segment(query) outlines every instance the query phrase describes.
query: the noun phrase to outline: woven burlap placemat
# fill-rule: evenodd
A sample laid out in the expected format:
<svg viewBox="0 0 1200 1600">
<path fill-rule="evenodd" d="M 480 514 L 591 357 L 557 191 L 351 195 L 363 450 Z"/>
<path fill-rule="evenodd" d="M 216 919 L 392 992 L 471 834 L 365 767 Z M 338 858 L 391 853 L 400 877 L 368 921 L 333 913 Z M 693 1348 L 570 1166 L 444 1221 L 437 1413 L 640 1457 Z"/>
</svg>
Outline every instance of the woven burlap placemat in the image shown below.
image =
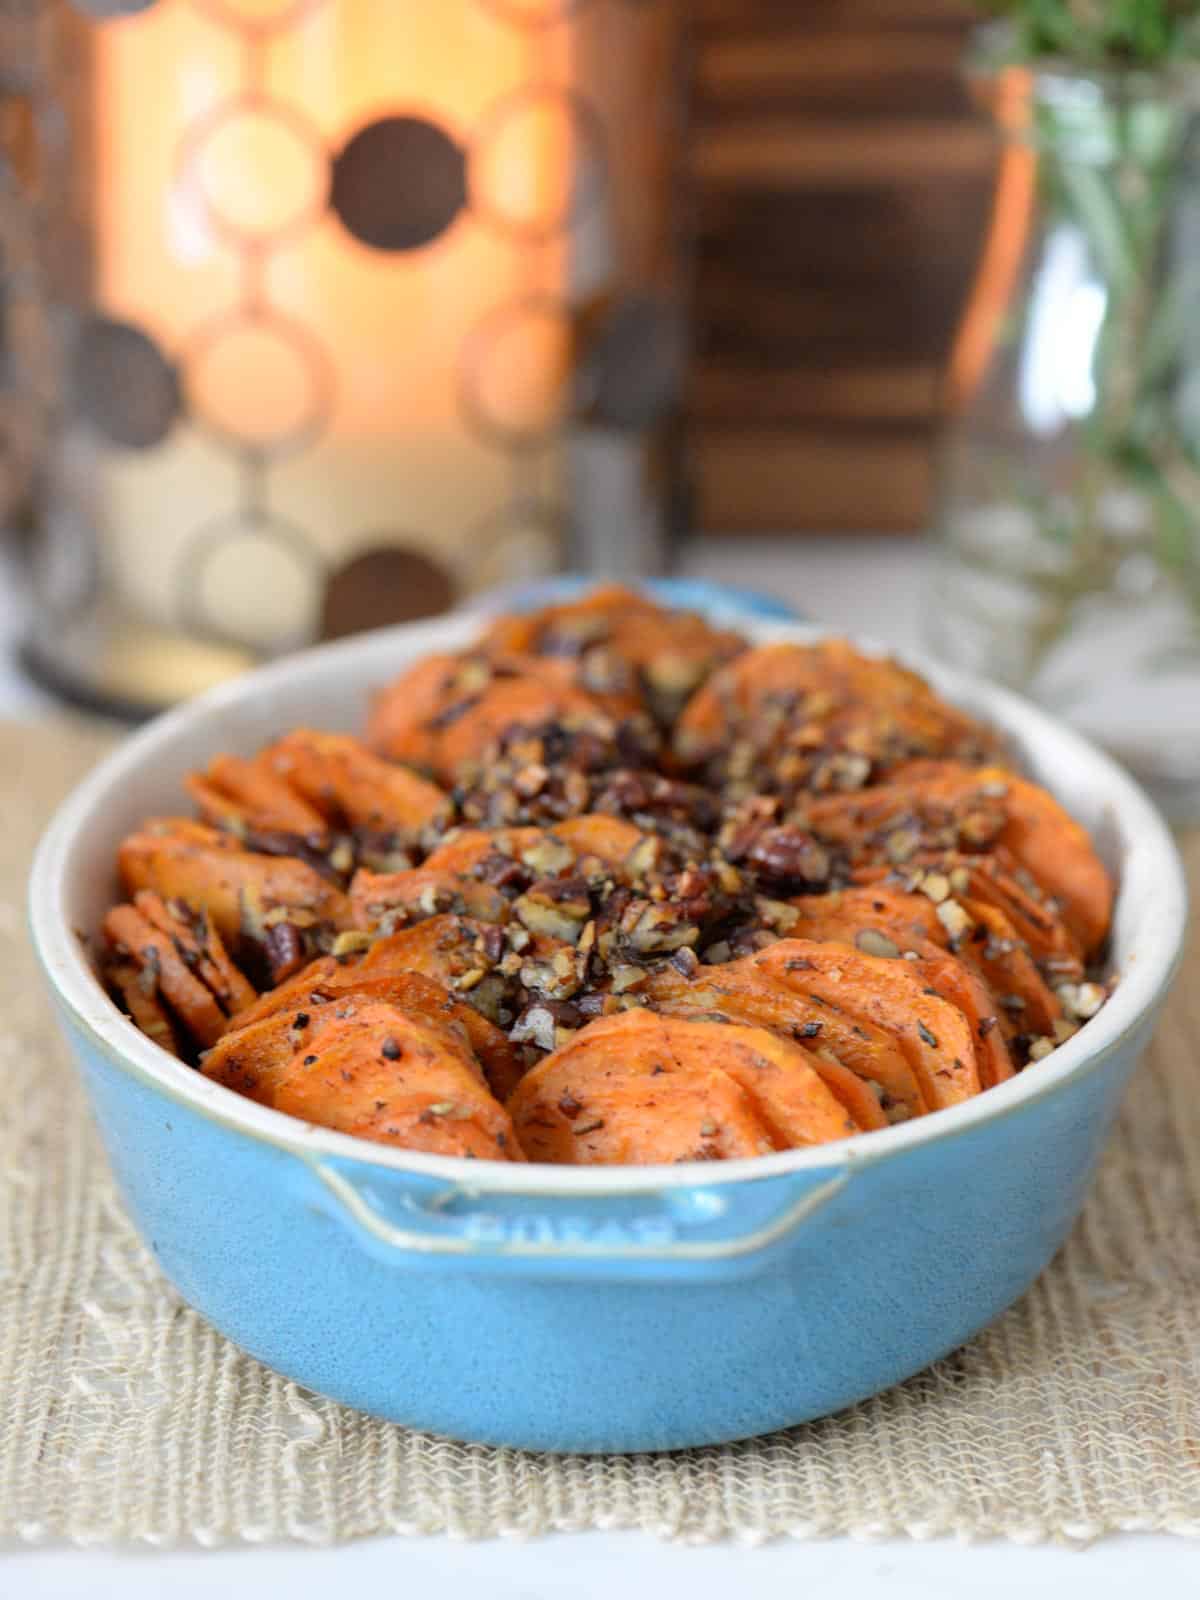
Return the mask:
<svg viewBox="0 0 1200 1600">
<path fill-rule="evenodd" d="M 738 1446 L 643 1458 L 552 1458 L 444 1442 L 358 1415 L 300 1389 L 236 1350 L 179 1300 L 123 1215 L 81 1097 L 40 993 L 24 932 L 24 882 L 33 841 L 56 800 L 106 745 L 107 736 L 84 727 L 0 727 L 0 1539 L 129 1542 L 337 1541 L 384 1533 L 535 1534 L 555 1530 L 634 1528 L 681 1539 L 910 1535 L 1081 1541 L 1123 1529 L 1200 1535 L 1200 949 L 1194 948 L 1152 1052 L 1136 1080 L 1084 1217 L 1057 1261 L 1019 1305 L 964 1350 L 895 1390 L 840 1416 Z M 1188 842 L 1193 881 L 1200 884 L 1200 837 Z"/>
</svg>

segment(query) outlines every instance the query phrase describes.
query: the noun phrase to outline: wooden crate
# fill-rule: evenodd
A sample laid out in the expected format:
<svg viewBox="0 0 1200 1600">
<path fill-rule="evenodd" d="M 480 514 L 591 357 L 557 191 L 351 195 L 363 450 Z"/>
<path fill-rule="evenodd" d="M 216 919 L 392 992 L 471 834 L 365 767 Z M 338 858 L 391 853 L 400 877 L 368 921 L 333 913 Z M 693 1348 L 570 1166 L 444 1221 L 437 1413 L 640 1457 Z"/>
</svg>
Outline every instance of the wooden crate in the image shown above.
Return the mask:
<svg viewBox="0 0 1200 1600">
<path fill-rule="evenodd" d="M 914 529 L 926 518 L 941 372 L 985 230 L 996 147 L 990 130 L 970 105 L 957 69 L 972 11 L 958 0 L 735 0 L 696 0 L 690 167 L 697 205 L 696 355 L 689 392 L 689 429 L 698 491 L 697 524 L 706 531 Z"/>
</svg>

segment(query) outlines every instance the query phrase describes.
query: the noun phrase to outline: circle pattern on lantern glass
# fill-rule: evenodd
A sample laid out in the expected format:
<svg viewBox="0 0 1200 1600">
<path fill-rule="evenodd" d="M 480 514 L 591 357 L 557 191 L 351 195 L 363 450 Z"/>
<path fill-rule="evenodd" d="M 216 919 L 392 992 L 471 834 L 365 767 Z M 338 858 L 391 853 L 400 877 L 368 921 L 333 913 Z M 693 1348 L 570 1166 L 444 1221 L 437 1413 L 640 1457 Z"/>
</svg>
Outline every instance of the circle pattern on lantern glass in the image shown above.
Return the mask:
<svg viewBox="0 0 1200 1600">
<path fill-rule="evenodd" d="M 196 419 L 226 441 L 277 458 L 303 450 L 321 430 L 332 406 L 333 373 L 324 350 L 303 325 L 269 311 L 256 314 L 234 314 L 200 333 L 187 348 L 185 363 L 190 408 Z"/>
<path fill-rule="evenodd" d="M 377 534 L 364 541 L 366 547 L 327 577 L 322 607 L 321 638 L 339 638 L 368 629 L 440 614 L 452 605 L 457 594 L 453 580 L 442 566 L 419 548 L 420 540 L 414 535 L 409 543 L 398 534 Z"/>
<path fill-rule="evenodd" d="M 516 26 L 533 30 L 551 26 L 567 19 L 587 4 L 589 0 L 480 0 L 485 8 L 505 21 Z"/>
<path fill-rule="evenodd" d="M 374 121 L 356 131 L 334 161 L 330 205 L 345 227 L 358 241 L 380 251 L 402 252 L 427 246 L 447 229 L 463 208 L 467 196 L 465 155 L 459 145 L 438 125 L 421 117 L 397 114 Z"/>
<path fill-rule="evenodd" d="M 558 506 L 531 500 L 521 500 L 503 508 L 473 529 L 465 545 L 470 554 L 469 580 L 474 589 L 544 577 L 556 570 L 561 562 L 567 521 Z"/>
<path fill-rule="evenodd" d="M 182 149 L 181 170 L 213 226 L 235 241 L 254 243 L 276 242 L 316 219 L 325 207 L 328 183 L 326 156 L 319 132 L 300 115 L 282 104 L 240 99 L 219 107 L 192 130 Z"/>
<path fill-rule="evenodd" d="M 460 397 L 467 422 L 485 439 L 514 450 L 535 448 L 567 418 L 570 396 L 571 315 L 568 307 L 548 297 L 530 297 L 507 302 L 488 315 L 468 337 L 463 350 Z"/>
<path fill-rule="evenodd" d="M 601 194 L 604 177 L 604 131 L 597 113 L 580 96 L 548 84 L 521 89 L 495 103 L 478 128 L 473 139 L 470 170 L 471 208 L 493 226 L 527 239 L 544 239 L 571 226 Z"/>
<path fill-rule="evenodd" d="M 324 581 L 323 565 L 300 529 L 277 518 L 251 513 L 243 517 L 235 514 L 199 532 L 185 553 L 180 576 L 183 620 L 199 632 L 262 652 L 277 652 L 306 642 L 314 636 Z"/>
<path fill-rule="evenodd" d="M 79 414 L 99 435 L 115 445 L 129 449 L 148 449 L 163 441 L 180 412 L 180 386 L 176 371 L 147 332 L 131 323 L 97 316 L 86 321 L 79 331 L 70 363 L 70 388 Z"/>
<path fill-rule="evenodd" d="M 193 0 L 204 12 L 220 23 L 239 32 L 262 36 L 294 26 L 332 0 Z"/>
</svg>

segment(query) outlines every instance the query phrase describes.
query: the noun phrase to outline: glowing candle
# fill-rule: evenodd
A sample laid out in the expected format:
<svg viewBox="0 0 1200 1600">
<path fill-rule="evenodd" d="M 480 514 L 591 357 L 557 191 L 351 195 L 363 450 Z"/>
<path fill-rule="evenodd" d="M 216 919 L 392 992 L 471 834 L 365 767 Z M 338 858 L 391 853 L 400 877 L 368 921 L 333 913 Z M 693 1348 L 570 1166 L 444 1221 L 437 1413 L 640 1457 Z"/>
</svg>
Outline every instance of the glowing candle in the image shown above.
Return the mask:
<svg viewBox="0 0 1200 1600">
<path fill-rule="evenodd" d="M 515 26 L 503 7 L 329 0 L 163 0 L 139 17 L 96 29 L 97 298 L 107 317 L 143 332 L 178 378 L 178 401 L 148 445 L 104 453 L 99 510 L 108 556 L 145 614 L 269 649 L 312 635 L 327 573 L 366 549 L 397 542 L 421 549 L 465 588 L 553 565 L 561 491 L 555 428 L 566 408 L 569 320 L 562 289 L 570 213 L 585 176 L 574 166 L 580 119 L 563 88 L 528 88 L 535 49 L 539 84 L 566 67 L 562 28 Z M 119 357 L 104 403 L 119 443 L 122 403 L 138 404 L 139 371 L 123 374 Z"/>
</svg>

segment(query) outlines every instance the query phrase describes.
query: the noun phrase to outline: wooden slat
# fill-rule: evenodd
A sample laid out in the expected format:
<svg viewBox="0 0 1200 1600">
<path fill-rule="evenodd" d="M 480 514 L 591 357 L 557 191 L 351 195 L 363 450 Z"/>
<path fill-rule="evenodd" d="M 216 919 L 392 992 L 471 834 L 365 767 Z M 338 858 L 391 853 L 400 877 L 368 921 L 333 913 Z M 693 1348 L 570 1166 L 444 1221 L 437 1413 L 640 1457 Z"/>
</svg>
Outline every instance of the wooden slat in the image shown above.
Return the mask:
<svg viewBox="0 0 1200 1600">
<path fill-rule="evenodd" d="M 697 201 L 696 360 L 687 400 L 702 526 L 720 530 L 780 528 L 915 528 L 925 521 L 942 372 L 984 235 L 998 142 L 967 99 L 958 63 L 967 28 L 978 12 L 964 0 L 695 0 L 695 78 L 689 160 Z"/>
<path fill-rule="evenodd" d="M 930 36 L 900 31 L 883 45 L 877 32 L 815 33 L 809 27 L 790 34 L 770 37 L 735 36 L 700 39 L 695 60 L 696 86 L 703 96 L 719 99 L 774 83 L 803 86 L 816 82 L 834 82 L 843 88 L 858 87 L 862 80 L 902 73 L 936 74 L 946 78 L 955 76 L 962 47 L 960 32 L 948 29 Z"/>
<path fill-rule="evenodd" d="M 707 363 L 694 374 L 688 393 L 688 414 L 699 424 L 749 425 L 795 423 L 813 424 L 831 420 L 850 422 L 865 418 L 930 427 L 937 413 L 942 369 L 934 363 L 884 366 L 842 367 L 828 371 L 803 366 L 772 371 L 767 381 L 761 368 Z"/>
<path fill-rule="evenodd" d="M 694 433 L 699 527 L 715 533 L 866 529 L 912 531 L 924 526 L 931 482 L 929 434 L 925 431 L 782 429 L 738 430 L 699 426 Z"/>
<path fill-rule="evenodd" d="M 944 121 L 903 121 L 848 129 L 843 122 L 790 122 L 778 117 L 695 129 L 689 166 L 699 185 L 770 184 L 779 188 L 842 187 L 849 183 L 876 184 L 936 175 L 985 178 L 995 159 L 995 140 L 989 127 L 965 123 L 948 129 Z"/>
<path fill-rule="evenodd" d="M 833 26 L 890 29 L 916 29 L 954 24 L 964 27 L 979 17 L 978 9 L 967 0 L 799 0 L 747 0 L 692 0 L 692 20 L 701 33 L 736 33 L 788 31 L 794 27 L 802 4 L 804 20 L 816 30 Z"/>
</svg>

